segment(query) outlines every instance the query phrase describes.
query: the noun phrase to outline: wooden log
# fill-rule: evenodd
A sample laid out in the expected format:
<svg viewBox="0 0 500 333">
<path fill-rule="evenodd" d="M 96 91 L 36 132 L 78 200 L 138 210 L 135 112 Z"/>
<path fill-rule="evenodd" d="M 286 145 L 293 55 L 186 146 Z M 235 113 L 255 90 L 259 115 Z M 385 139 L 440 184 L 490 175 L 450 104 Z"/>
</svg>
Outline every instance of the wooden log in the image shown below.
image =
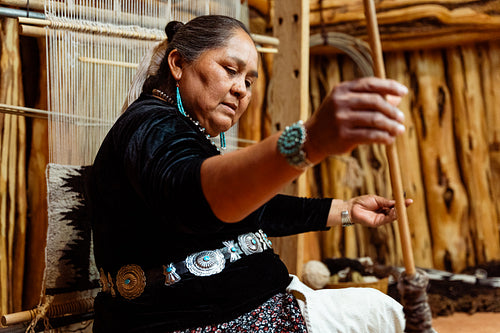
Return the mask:
<svg viewBox="0 0 500 333">
<path fill-rule="evenodd" d="M 45 318 L 55 318 L 67 316 L 76 316 L 80 314 L 86 314 L 93 311 L 94 300 L 93 296 L 88 298 L 81 298 L 70 300 L 66 300 L 66 302 L 60 303 L 59 302 L 51 303 L 45 313 Z M 3 325 L 8 326 L 20 323 L 27 323 L 34 319 L 38 315 L 40 315 L 40 308 L 35 308 L 25 311 L 12 313 L 2 316 L 1 321 Z"/>
<path fill-rule="evenodd" d="M 411 101 L 415 98 L 410 90 L 410 94 L 403 99 L 398 108 L 405 114 L 405 122 L 406 132 L 398 138 L 396 143 L 401 167 L 404 172 L 402 176 L 403 187 L 407 198 L 411 198 L 415 201 L 407 210 L 415 265 L 419 267 L 429 268 L 433 268 L 432 255 L 432 247 L 426 212 L 425 191 L 422 180 L 421 166 L 419 154 L 418 138 L 416 134 L 415 123 L 412 117 L 411 108 Z M 409 73 L 404 53 L 400 52 L 387 54 L 385 63 L 386 65 L 387 77 L 395 80 L 409 87 L 411 85 Z"/>
<path fill-rule="evenodd" d="M 500 174 L 500 117 L 498 110 L 500 103 L 500 95 L 498 92 L 498 82 L 500 82 L 500 45 L 497 43 L 491 43 L 487 44 L 479 45 L 478 50 L 481 60 L 479 61 L 482 80 L 482 95 L 484 99 L 485 114 L 487 131 L 487 135 L 491 175 L 490 186 L 491 200 L 496 203 L 500 202 Z M 500 229 L 500 205 L 496 204 L 498 221 L 497 224 Z"/>
<path fill-rule="evenodd" d="M 23 286 L 25 269 L 27 217 L 27 198 L 26 165 L 26 121 L 24 117 L 17 117 L 18 123 L 18 133 L 17 140 L 18 154 L 16 170 L 17 175 L 16 180 L 16 214 L 16 219 L 14 237 L 15 242 L 13 252 L 13 311 L 19 311 L 23 309 L 22 302 L 24 290 Z"/>
<path fill-rule="evenodd" d="M 5 115 L 3 125 L 3 134 L 0 159 L 0 313 L 5 314 L 12 312 L 9 308 L 9 277 L 8 272 L 9 268 L 8 263 L 9 259 L 8 248 L 8 221 L 7 200 L 8 194 L 7 190 L 8 160 L 8 152 L 10 145 L 10 135 L 12 115 Z"/>
<path fill-rule="evenodd" d="M 26 244 L 27 216 L 27 203 L 26 158 L 26 121 L 24 117 L 18 117 L 18 136 L 17 140 L 18 144 L 18 156 L 16 170 L 17 170 L 16 189 L 16 218 L 15 241 L 13 255 L 13 311 L 20 311 L 24 308 L 22 303 L 24 290 L 23 286 L 25 273 Z M 22 88 L 19 90 L 22 95 Z M 20 99 L 19 105 L 23 101 Z"/>
<path fill-rule="evenodd" d="M 376 8 L 382 46 L 385 51 L 392 50 L 405 50 L 431 48 L 438 48 L 482 41 L 486 41 L 500 38 L 500 3 L 496 1 L 454 0 L 381 0 L 376 2 Z M 366 26 L 363 14 L 362 0 L 323 0 L 321 3 L 323 8 L 322 15 L 327 30 L 346 33 L 364 39 L 366 35 Z M 321 21 L 320 0 L 312 0 L 311 5 L 310 21 L 312 33 L 318 33 L 322 30 Z"/>
<path fill-rule="evenodd" d="M 426 203 L 433 242 L 433 260 L 435 268 L 453 271 L 461 271 L 473 257 L 473 251 L 468 246 L 468 236 L 461 226 L 467 224 L 467 217 L 468 203 L 466 193 L 461 180 L 455 149 L 453 133 L 453 108 L 444 70 L 444 64 L 441 52 L 437 51 L 422 51 L 410 53 L 410 75 L 415 78 L 411 87 L 415 98 L 412 104 L 412 113 L 420 146 L 423 180 L 426 192 Z"/>
<path fill-rule="evenodd" d="M 450 89 L 454 110 L 455 140 L 461 168 L 461 174 L 469 199 L 469 216 L 467 222 L 474 241 L 475 256 L 477 263 L 483 263 L 500 258 L 500 242 L 497 221 L 496 202 L 492 201 L 490 193 L 490 186 L 491 174 L 488 147 L 488 139 L 484 107 L 482 98 L 480 70 L 476 47 L 465 46 L 447 50 L 448 68 L 448 74 L 450 85 Z"/>
<path fill-rule="evenodd" d="M 16 177 L 18 152 L 17 151 L 17 144 L 18 128 L 17 124 L 18 116 L 12 116 L 10 123 L 10 136 L 8 149 L 7 166 L 7 216 L 7 227 L 8 235 L 7 239 L 8 273 L 9 278 L 8 283 L 9 287 L 8 300 L 8 311 L 11 312 L 17 311 L 13 308 L 15 290 L 14 289 L 14 244 L 15 240 L 16 218 L 16 204 L 17 200 L 16 195 Z M 6 100 L 10 102 L 12 95 Z M 13 86 L 9 91 L 14 92 Z"/>
<path fill-rule="evenodd" d="M 26 233 L 27 217 L 25 160 L 26 148 L 26 121 L 24 117 L 16 116 L 12 118 L 11 144 L 11 148 L 9 160 L 9 166 L 10 174 L 9 178 L 10 198 L 11 202 L 10 211 L 10 216 L 11 246 L 9 255 L 11 258 L 11 289 L 12 311 L 20 311 L 22 307 L 23 281 L 24 277 Z M 8 37 L 6 42 L 8 46 L 3 48 L 2 55 L 7 54 L 9 61 L 8 77 L 7 81 L 10 87 L 6 103 L 22 107 L 24 103 L 19 35 L 17 22 L 14 18 L 4 21 L 5 27 L 5 32 Z"/>
<path fill-rule="evenodd" d="M 3 315 L 1 320 L 2 324 L 2 325 L 7 326 L 14 325 L 16 324 L 29 322 L 36 317 L 37 313 L 37 309 L 32 309 L 34 310 L 30 310 L 24 311 L 11 313 Z"/>
<path fill-rule="evenodd" d="M 20 311 L 22 307 L 22 292 L 24 272 L 26 213 L 25 155 L 25 117 L 9 116 L 4 125 L 10 128 L 3 133 L 9 136 L 2 147 L 2 165 L 7 168 L 2 171 L 2 210 L 1 214 L 3 218 L 2 225 L 2 233 L 6 232 L 6 238 L 2 238 L 5 251 L 3 261 L 2 270 L 4 273 L 6 265 L 8 279 L 2 280 L 2 285 L 8 287 L 8 292 L 3 293 L 3 310 L 12 311 Z M 1 20 L 1 62 L 0 103 L 20 106 L 24 105 L 21 72 L 21 64 L 19 46 L 19 38 L 17 20 L 6 18 Z M 7 300 L 7 309 L 4 308 L 5 304 L 5 296 Z"/>
<path fill-rule="evenodd" d="M 42 285 L 45 262 L 44 255 L 34 255 L 44 253 L 45 249 L 47 228 L 48 224 L 47 205 L 47 192 L 45 176 L 45 169 L 48 162 L 48 124 L 47 120 L 41 119 L 33 119 L 31 125 L 31 131 L 30 154 L 28 164 L 28 202 L 30 221 L 29 227 L 27 231 L 27 238 L 26 251 L 28 255 L 26 259 L 26 268 L 24 284 L 24 291 L 23 300 L 24 308 L 28 309 L 36 307 L 39 302 Z M 40 68 L 32 68 L 33 72 L 39 71 L 38 80 L 32 83 L 32 85 L 27 88 L 38 89 L 40 93 L 35 103 L 36 108 L 47 109 L 47 84 L 45 40 L 37 39 L 38 48 L 31 48 L 29 54 L 39 54 Z"/>
<path fill-rule="evenodd" d="M 32 1 L 24 0 L 1 0 L 0 3 L 1 5 L 8 6 L 23 8 L 27 8 L 28 6 L 28 1 L 30 9 L 39 11 L 43 11 L 44 9 L 44 1 L 42 0 L 30 0 Z"/>
<path fill-rule="evenodd" d="M 0 263 L 1 295 L 0 312 L 7 313 L 12 311 L 12 262 L 14 235 L 15 213 L 15 166 L 17 150 L 16 144 L 17 134 L 17 117 L 9 115 L 5 117 L 2 143 L 0 175 L 0 218 L 1 238 Z M 5 103 L 12 103 L 12 96 L 17 93 L 12 83 L 17 79 L 13 76 L 11 59 L 16 57 L 11 50 L 17 46 L 11 42 L 13 42 L 11 19 L 5 18 L 0 21 L 1 46 L 0 63 L 1 63 L 0 70 L 1 75 L 0 88 L 0 102 Z"/>
</svg>

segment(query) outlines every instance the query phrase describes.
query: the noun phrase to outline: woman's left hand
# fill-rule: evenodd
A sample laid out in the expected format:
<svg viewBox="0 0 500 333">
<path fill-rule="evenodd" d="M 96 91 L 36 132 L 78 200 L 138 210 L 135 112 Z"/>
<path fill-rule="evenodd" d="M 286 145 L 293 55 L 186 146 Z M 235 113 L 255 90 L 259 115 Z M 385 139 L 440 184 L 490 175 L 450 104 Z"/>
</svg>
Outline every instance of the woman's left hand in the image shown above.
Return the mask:
<svg viewBox="0 0 500 333">
<path fill-rule="evenodd" d="M 341 225 L 341 211 L 348 211 L 350 219 L 354 223 L 369 227 L 377 227 L 392 222 L 397 219 L 397 216 L 395 208 L 395 200 L 390 200 L 380 196 L 372 195 L 363 195 L 344 201 L 336 199 L 333 200 L 328 219 L 327 225 L 332 226 Z M 405 205 L 408 206 L 414 201 L 411 199 L 406 199 Z"/>
<path fill-rule="evenodd" d="M 365 195 L 353 198 L 348 201 L 350 207 L 349 211 L 352 222 L 369 227 L 377 227 L 391 222 L 397 219 L 397 216 L 395 208 L 395 200 L 391 200 L 375 195 Z M 414 201 L 411 199 L 406 199 L 405 205 L 408 206 Z"/>
</svg>

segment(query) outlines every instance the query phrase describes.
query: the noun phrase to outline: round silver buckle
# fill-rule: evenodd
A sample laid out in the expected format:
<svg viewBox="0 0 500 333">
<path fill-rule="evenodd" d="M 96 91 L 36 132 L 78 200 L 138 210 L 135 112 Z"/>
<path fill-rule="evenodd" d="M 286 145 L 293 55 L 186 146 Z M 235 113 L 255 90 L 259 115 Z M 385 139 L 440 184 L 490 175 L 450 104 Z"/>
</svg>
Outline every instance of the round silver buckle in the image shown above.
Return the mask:
<svg viewBox="0 0 500 333">
<path fill-rule="evenodd" d="M 191 254 L 186 259 L 186 266 L 189 271 L 193 274 L 197 276 L 208 276 L 219 273 L 224 269 L 225 265 L 225 260 L 224 256 L 220 250 L 210 250 Z"/>
</svg>

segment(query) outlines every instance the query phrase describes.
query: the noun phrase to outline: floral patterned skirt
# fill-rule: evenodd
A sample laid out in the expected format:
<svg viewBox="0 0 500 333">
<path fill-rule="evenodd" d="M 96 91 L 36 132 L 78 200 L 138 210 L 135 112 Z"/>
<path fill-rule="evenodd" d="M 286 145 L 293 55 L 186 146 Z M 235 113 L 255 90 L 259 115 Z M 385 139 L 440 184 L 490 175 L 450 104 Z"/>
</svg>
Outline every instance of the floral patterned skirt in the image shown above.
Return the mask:
<svg viewBox="0 0 500 333">
<path fill-rule="evenodd" d="M 254 333 L 265 333 L 278 332 L 282 333 L 289 332 L 307 332 L 306 326 L 296 299 L 291 294 L 279 293 L 269 299 L 259 307 L 244 314 L 230 321 L 211 326 L 199 327 L 176 331 L 171 333 L 206 333 L 210 332 L 219 333 L 225 332 Z"/>
</svg>

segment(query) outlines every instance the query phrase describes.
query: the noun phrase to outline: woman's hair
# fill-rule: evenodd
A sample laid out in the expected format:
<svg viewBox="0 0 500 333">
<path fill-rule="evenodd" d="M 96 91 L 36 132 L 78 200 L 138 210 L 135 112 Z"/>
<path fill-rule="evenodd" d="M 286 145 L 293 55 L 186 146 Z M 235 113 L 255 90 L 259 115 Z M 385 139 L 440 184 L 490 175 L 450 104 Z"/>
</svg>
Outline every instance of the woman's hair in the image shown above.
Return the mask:
<svg viewBox="0 0 500 333">
<path fill-rule="evenodd" d="M 142 87 L 142 91 L 149 94 L 155 88 L 160 89 L 172 96 L 174 92 L 176 82 L 171 73 L 168 62 L 168 55 L 172 50 L 177 49 L 182 58 L 189 63 L 198 59 L 203 52 L 225 46 L 229 38 L 234 34 L 235 30 L 241 29 L 250 35 L 250 33 L 243 23 L 233 18 L 219 15 L 208 15 L 195 18 L 185 24 L 177 21 L 170 21 L 165 28 L 167 40 L 159 44 L 142 59 L 133 82 L 124 109 L 137 98 L 140 92 L 138 88 Z"/>
</svg>

